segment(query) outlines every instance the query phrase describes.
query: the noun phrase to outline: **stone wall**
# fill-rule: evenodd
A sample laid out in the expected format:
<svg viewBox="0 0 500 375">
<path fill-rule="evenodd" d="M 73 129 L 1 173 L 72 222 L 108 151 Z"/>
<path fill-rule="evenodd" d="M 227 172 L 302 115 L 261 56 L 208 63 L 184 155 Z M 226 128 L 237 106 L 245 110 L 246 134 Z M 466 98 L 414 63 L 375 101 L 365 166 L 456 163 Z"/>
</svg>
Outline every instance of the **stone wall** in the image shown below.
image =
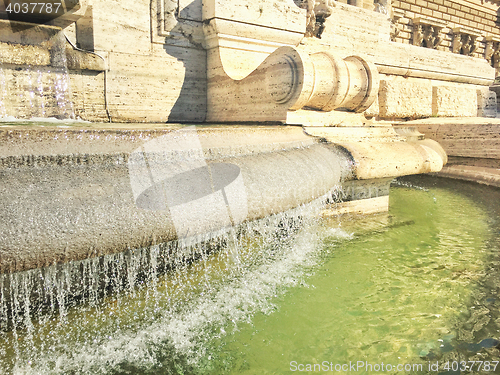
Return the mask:
<svg viewBox="0 0 500 375">
<path fill-rule="evenodd" d="M 354 53 L 368 56 L 376 65 L 381 75 L 380 89 L 378 99 L 367 111 L 368 116 L 387 120 L 423 118 L 434 116 L 463 116 L 472 117 L 492 114 L 484 110 L 491 107 L 490 99 L 484 92 L 492 82 L 494 77 L 494 70 L 484 56 L 467 56 L 440 48 L 436 49 L 413 45 L 409 39 L 404 43 L 390 42 L 391 24 L 388 14 L 374 12 L 372 8 L 341 4 L 337 4 L 332 14 L 326 21 L 326 31 L 321 40 L 312 41 L 311 49 L 329 48 L 334 53 L 344 56 Z"/>
<path fill-rule="evenodd" d="M 344 57 L 354 54 L 364 55 L 376 64 L 382 76 L 381 90 L 376 104 L 368 110 L 369 115 L 385 119 L 419 118 L 433 116 L 475 116 L 484 112 L 485 95 L 476 92 L 491 83 L 494 72 L 485 56 L 486 42 L 483 35 L 500 35 L 495 24 L 497 6 L 489 3 L 448 2 L 448 0 L 397 0 L 392 3 L 398 34 L 394 35 L 395 28 L 390 19 L 390 7 L 386 12 L 371 0 L 357 1 L 338 1 L 327 21 L 322 39 L 306 38 L 311 52 L 327 50 Z M 163 0 L 152 2 L 141 0 L 132 3 L 94 0 L 87 16 L 76 22 L 75 42 L 102 55 L 106 61 L 108 69 L 100 86 L 105 86 L 108 112 L 110 121 L 178 122 L 203 122 L 207 117 L 207 48 L 213 41 L 207 41 L 203 31 L 203 10 L 201 0 Z M 228 59 L 221 53 L 226 73 L 231 74 L 231 67 L 258 66 L 263 58 L 254 52 L 262 50 L 264 58 L 270 51 L 257 44 L 248 49 L 236 47 L 237 37 L 222 41 L 233 49 Z M 443 22 L 443 39 L 437 48 L 424 48 L 413 43 L 414 20 L 419 17 Z M 478 33 L 476 50 L 464 57 L 461 52 L 453 53 L 453 30 L 457 25 Z M 243 31 L 247 30 L 249 23 L 241 21 L 237 4 L 229 6 L 222 1 L 215 3 L 230 13 L 226 18 L 235 20 L 237 25 L 246 25 Z M 250 17 L 261 9 L 264 17 L 268 12 L 266 1 L 257 1 L 241 14 Z M 240 50 L 244 51 L 253 50 L 247 57 L 234 54 Z M 282 0 L 277 3 L 288 7 L 290 2 Z M 226 33 L 218 33 L 216 37 L 220 41 Z M 415 88 L 426 94 L 415 95 Z M 272 30 L 281 30 L 278 22 Z M 254 54 L 259 61 L 252 65 Z M 231 9 L 238 13 L 231 16 Z"/>
<path fill-rule="evenodd" d="M 201 1 L 181 1 L 179 9 L 176 5 L 177 1 L 163 0 L 156 2 L 145 0 L 119 2 L 115 1 L 93 0 L 92 5 L 84 17 L 77 21 L 74 36 L 76 45 L 101 55 L 106 62 L 107 70 L 102 78 L 105 82 L 94 82 L 106 88 L 106 101 L 110 121 L 117 122 L 201 122 L 205 119 L 206 109 L 206 53 L 201 44 Z M 90 110 L 81 109 L 82 98 L 78 99 L 75 110 L 84 118 L 92 119 Z M 171 18 L 168 11 L 169 3 L 173 3 Z M 96 86 L 85 89 L 90 92 L 99 90 Z M 71 35 L 71 27 L 64 31 Z M 86 80 L 88 85 L 92 85 L 92 80 Z M 82 77 L 77 82 L 81 86 Z"/>
<path fill-rule="evenodd" d="M 350 55 L 354 53 L 368 56 L 379 68 L 379 72 L 383 74 L 403 76 L 480 85 L 490 85 L 494 77 L 494 72 L 490 65 L 484 57 L 466 56 L 441 49 L 426 48 L 408 43 L 394 43 L 390 41 L 391 27 L 391 22 L 388 15 L 351 5 L 337 4 L 332 14 L 326 21 L 326 30 L 322 38 L 315 41 L 319 48 L 328 48 L 342 57 Z"/>
<path fill-rule="evenodd" d="M 417 79 L 397 76 L 382 76 L 379 89 L 378 101 L 367 111 L 366 115 L 377 117 L 384 120 L 411 119 L 434 117 L 496 117 L 496 95 L 485 86 L 455 83 L 448 83 L 432 80 Z"/>
<path fill-rule="evenodd" d="M 495 23 L 498 6 L 490 3 L 438 0 L 394 0 L 392 11 L 388 2 L 367 0 L 338 0 L 324 24 L 325 28 L 321 38 L 303 38 L 306 28 L 306 10 L 300 8 L 300 0 L 219 0 L 207 1 L 195 0 L 121 1 L 90 0 L 80 10 L 76 21 L 61 20 L 60 27 L 75 47 L 74 51 L 85 50 L 102 64 L 102 69 L 89 69 L 77 63 L 68 64 L 75 114 L 85 120 L 123 122 L 197 122 L 210 121 L 207 77 L 226 75 L 235 81 L 245 78 L 280 46 L 287 45 L 309 54 L 328 52 L 341 58 L 358 55 L 375 64 L 381 76 L 381 90 L 377 101 L 368 111 L 370 116 L 386 119 L 419 118 L 431 116 L 477 116 L 494 107 L 494 100 L 482 92 L 494 80 L 495 72 L 491 65 L 500 66 L 500 32 Z M 429 46 L 430 41 L 415 40 L 414 32 L 419 26 L 423 31 L 418 37 L 425 37 L 425 27 L 440 28 L 443 39 L 435 40 L 436 46 Z M 478 47 L 468 50 L 467 43 L 457 44 L 457 34 L 472 38 Z M 320 120 L 316 111 L 310 111 L 318 123 L 330 124 L 329 114 L 321 113 L 326 120 Z M 209 70 L 212 60 L 220 60 L 220 70 Z M 216 92 L 215 97 L 225 100 L 229 97 Z M 9 53 L 5 60 L 18 55 Z M 263 89 L 263 83 L 258 81 L 258 89 Z M 255 100 L 247 103 L 255 108 Z"/>
<path fill-rule="evenodd" d="M 394 0 L 392 4 L 396 17 L 396 24 L 398 29 L 398 33 L 394 40 L 401 43 L 412 44 L 413 40 L 414 23 L 413 20 L 420 17 L 433 19 L 443 21 L 444 26 L 441 32 L 443 37 L 438 49 L 446 51 L 452 51 L 454 35 L 453 29 L 459 27 L 467 28 L 479 34 L 477 50 L 471 56 L 485 58 L 486 41 L 484 37 L 489 36 L 496 36 L 500 37 L 500 30 L 498 26 L 498 6 L 492 2 L 484 1 L 469 1 L 457 0 L 453 1 L 445 0 Z"/>
</svg>

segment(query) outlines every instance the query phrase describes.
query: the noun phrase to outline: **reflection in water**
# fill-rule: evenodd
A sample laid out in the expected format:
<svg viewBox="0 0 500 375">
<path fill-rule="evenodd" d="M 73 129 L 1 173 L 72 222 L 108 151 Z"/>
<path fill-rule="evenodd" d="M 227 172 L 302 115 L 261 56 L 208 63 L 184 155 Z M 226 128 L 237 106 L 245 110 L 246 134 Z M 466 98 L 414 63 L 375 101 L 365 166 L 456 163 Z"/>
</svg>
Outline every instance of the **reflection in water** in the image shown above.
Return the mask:
<svg viewBox="0 0 500 375">
<path fill-rule="evenodd" d="M 62 311 L 55 308 L 53 314 L 41 314 L 31 321 L 20 321 L 17 329 L 6 329 L 1 333 L 0 364 L 7 373 L 84 374 L 256 374 L 288 373 L 294 360 L 297 364 L 367 362 L 373 364 L 422 364 L 423 373 L 428 373 L 429 364 L 439 362 L 441 369 L 430 373 L 448 373 L 442 368 L 447 361 L 498 361 L 500 276 L 499 251 L 500 213 L 499 192 L 486 187 L 428 178 L 397 183 L 391 191 L 390 213 L 357 219 L 341 218 L 317 219 L 321 206 L 317 204 L 253 223 L 225 234 L 217 253 L 198 249 L 201 258 L 187 265 L 182 257 L 170 261 L 178 266 L 162 275 L 155 274 L 135 279 L 133 269 L 146 258 L 151 269 L 171 253 L 157 248 L 109 257 L 106 261 L 121 265 L 130 282 L 128 288 Z M 496 373 L 475 370 L 461 373 Z M 30 303 L 20 299 L 19 304 Z"/>
</svg>

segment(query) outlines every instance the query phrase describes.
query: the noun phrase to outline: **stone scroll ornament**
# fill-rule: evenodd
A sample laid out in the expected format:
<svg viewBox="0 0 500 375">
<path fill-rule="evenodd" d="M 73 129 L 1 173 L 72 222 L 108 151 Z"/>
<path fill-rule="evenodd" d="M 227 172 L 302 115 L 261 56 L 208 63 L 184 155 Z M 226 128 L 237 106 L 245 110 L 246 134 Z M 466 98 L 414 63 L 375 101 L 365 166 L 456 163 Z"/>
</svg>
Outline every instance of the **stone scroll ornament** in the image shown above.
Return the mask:
<svg viewBox="0 0 500 375">
<path fill-rule="evenodd" d="M 233 0 L 232 4 L 239 4 L 243 6 L 231 8 L 213 6 L 213 13 L 207 11 L 204 26 L 207 49 L 207 105 L 206 122 L 262 122 L 286 124 L 302 124 L 310 122 L 310 116 L 321 116 L 321 112 L 330 112 L 337 109 L 344 111 L 363 113 L 377 98 L 380 79 L 377 68 L 367 57 L 355 55 L 346 57 L 336 55 L 326 46 L 323 51 L 312 52 L 305 44 L 300 43 L 304 35 L 320 37 L 323 29 L 321 25 L 328 15 L 333 14 L 334 1 L 330 0 L 310 1 L 287 0 L 288 4 L 278 12 L 275 6 L 270 6 L 263 24 L 248 31 L 248 25 L 245 12 L 239 13 L 242 22 L 228 20 L 230 15 L 246 6 L 248 0 Z M 287 28 L 277 32 L 275 19 L 281 15 L 289 18 Z M 283 45 L 276 49 L 277 40 L 282 40 Z"/>
<path fill-rule="evenodd" d="M 301 109 L 328 112 L 341 108 L 347 111 L 360 113 L 365 111 L 377 97 L 380 80 L 377 67 L 366 58 L 359 56 L 339 57 L 329 51 L 319 52 L 311 54 L 299 48 L 283 46 L 268 56 L 264 62 L 248 76 L 240 80 L 234 80 L 229 77 L 220 75 L 209 80 L 209 106 L 207 110 L 207 121 L 216 122 L 228 122 L 252 120 L 282 123 L 289 123 L 287 119 L 290 113 Z"/>
<path fill-rule="evenodd" d="M 325 28 L 325 23 L 326 19 L 332 14 L 332 10 L 335 5 L 335 0 L 304 0 L 300 5 L 301 7 L 307 10 L 306 32 L 305 37 L 315 37 L 320 39 L 323 32 Z"/>
</svg>

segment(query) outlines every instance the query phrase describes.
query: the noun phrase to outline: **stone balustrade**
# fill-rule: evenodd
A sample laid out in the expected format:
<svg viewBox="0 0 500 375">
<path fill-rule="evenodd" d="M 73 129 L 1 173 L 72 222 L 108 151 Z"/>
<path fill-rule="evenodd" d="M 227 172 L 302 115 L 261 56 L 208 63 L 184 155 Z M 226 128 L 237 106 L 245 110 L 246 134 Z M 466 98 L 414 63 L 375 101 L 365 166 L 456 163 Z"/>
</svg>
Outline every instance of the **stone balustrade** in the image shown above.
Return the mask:
<svg viewBox="0 0 500 375">
<path fill-rule="evenodd" d="M 446 24 L 440 21 L 431 19 L 418 17 L 413 20 L 414 29 L 413 30 L 413 45 L 418 46 L 434 49 L 437 49 L 440 45 L 443 38 L 441 32 Z"/>
<path fill-rule="evenodd" d="M 452 29 L 453 33 L 453 40 L 452 49 L 453 53 L 457 53 L 462 54 L 467 56 L 471 56 L 477 50 L 478 46 L 478 40 L 481 34 L 473 30 L 461 27 L 457 27 Z"/>
</svg>

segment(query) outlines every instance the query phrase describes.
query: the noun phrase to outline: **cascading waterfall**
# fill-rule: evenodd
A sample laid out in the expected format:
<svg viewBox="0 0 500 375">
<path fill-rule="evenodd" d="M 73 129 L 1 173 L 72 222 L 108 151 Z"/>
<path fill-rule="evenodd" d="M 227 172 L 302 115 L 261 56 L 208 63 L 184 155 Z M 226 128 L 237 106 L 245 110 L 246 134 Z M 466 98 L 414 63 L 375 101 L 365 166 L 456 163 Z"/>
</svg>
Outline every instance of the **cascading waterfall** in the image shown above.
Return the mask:
<svg viewBox="0 0 500 375">
<path fill-rule="evenodd" d="M 383 214 L 352 221 L 321 217 L 322 200 L 227 230 L 198 243 L 174 242 L 71 263 L 0 276 L 0 369 L 7 374 L 187 374 L 284 373 L 292 361 L 358 361 L 425 365 L 460 359 L 488 362 L 491 369 L 498 361 L 498 294 L 500 290 L 498 271 L 490 267 L 490 257 L 498 269 L 498 204 L 498 192 L 479 191 L 480 201 L 444 189 L 401 183 L 392 192 L 391 215 Z M 467 186 L 462 184 L 455 190 L 465 190 Z M 393 368 L 388 374 L 401 374 Z"/>
<path fill-rule="evenodd" d="M 35 119 L 42 118 L 75 119 L 71 94 L 70 79 L 67 64 L 65 50 L 66 41 L 63 33 L 59 32 L 46 43 L 51 55 L 51 66 L 43 66 L 30 64 L 20 65 L 5 63 L 0 63 L 0 119 Z"/>
<path fill-rule="evenodd" d="M 325 198 L 302 207 L 222 232 L 211 241 L 188 245 L 177 242 L 92 259 L 0 276 L 1 295 L 0 307 L 1 319 L 0 367 L 20 374 L 41 373 L 83 373 L 103 374 L 115 371 L 130 362 L 145 368 L 161 361 L 161 348 L 170 347 L 189 364 L 194 364 L 205 355 L 207 333 L 220 328 L 218 335 L 224 335 L 223 325 L 233 321 L 235 329 L 242 322 L 247 322 L 258 311 L 271 312 L 274 304 L 269 300 L 285 288 L 302 282 L 304 269 L 314 264 L 319 252 L 317 233 L 312 230 Z M 68 336 L 80 343 L 75 346 L 65 342 Z"/>
</svg>

